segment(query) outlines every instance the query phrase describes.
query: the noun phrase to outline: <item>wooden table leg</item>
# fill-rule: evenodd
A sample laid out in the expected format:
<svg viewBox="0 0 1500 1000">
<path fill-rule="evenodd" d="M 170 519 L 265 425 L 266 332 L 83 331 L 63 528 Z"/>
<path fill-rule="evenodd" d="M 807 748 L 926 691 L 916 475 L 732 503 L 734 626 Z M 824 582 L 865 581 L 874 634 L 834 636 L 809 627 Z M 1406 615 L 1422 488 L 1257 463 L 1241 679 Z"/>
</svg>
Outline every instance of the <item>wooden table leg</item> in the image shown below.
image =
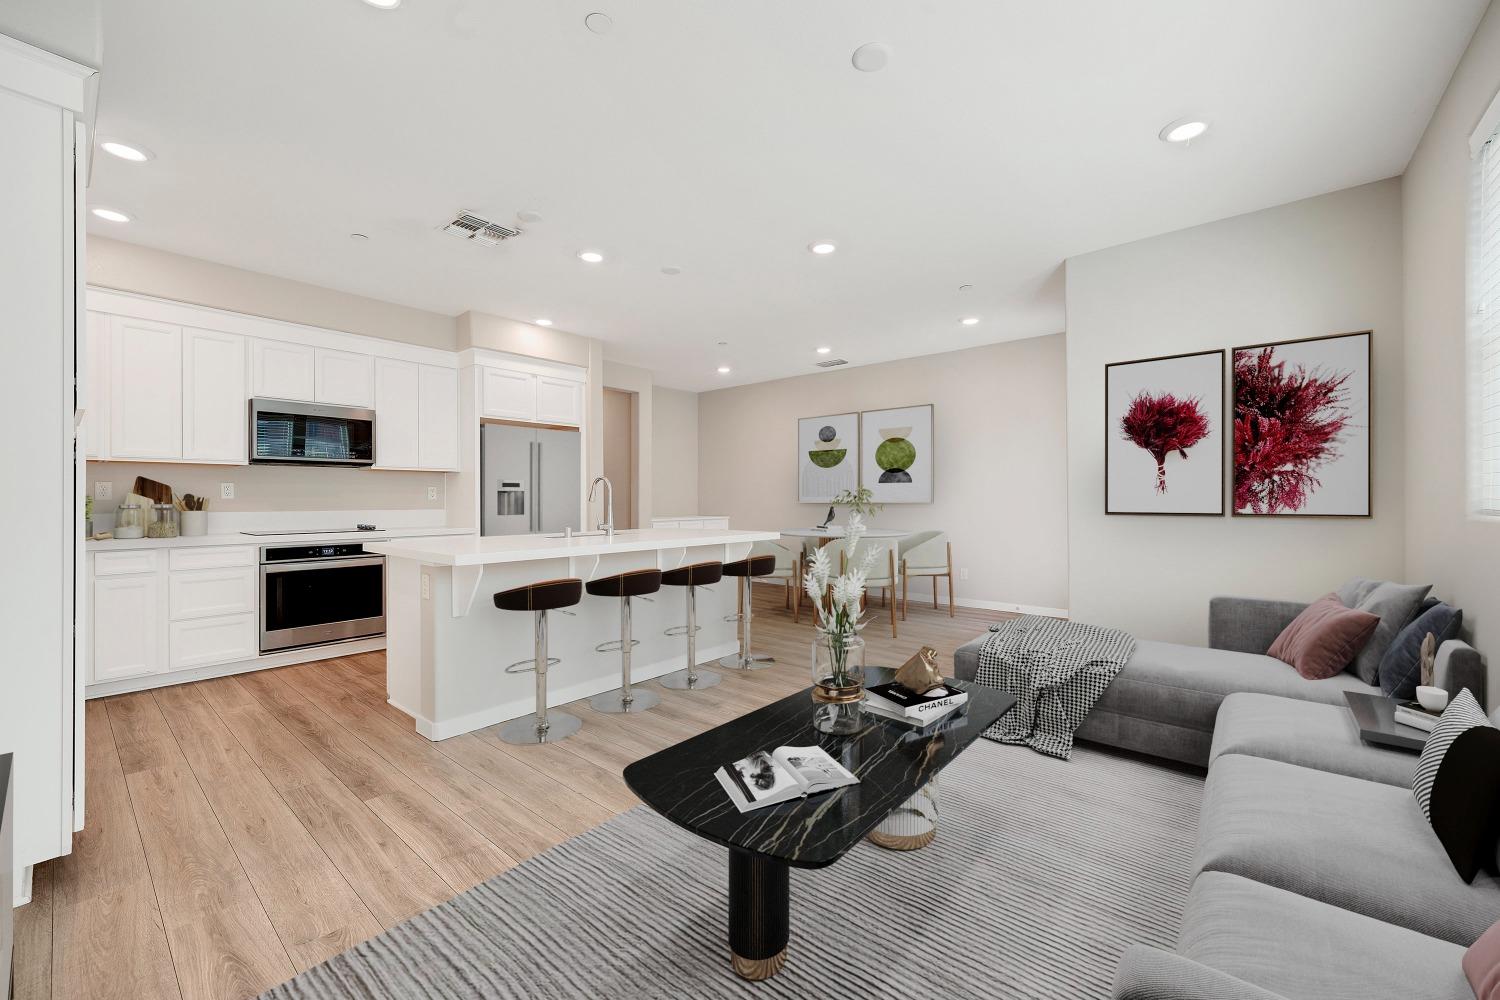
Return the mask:
<svg viewBox="0 0 1500 1000">
<path fill-rule="evenodd" d="M 754 981 L 767 979 L 779 972 L 784 964 L 789 933 L 789 867 L 784 863 L 755 852 L 729 848 L 729 941 L 734 971 L 742 978 Z"/>
</svg>

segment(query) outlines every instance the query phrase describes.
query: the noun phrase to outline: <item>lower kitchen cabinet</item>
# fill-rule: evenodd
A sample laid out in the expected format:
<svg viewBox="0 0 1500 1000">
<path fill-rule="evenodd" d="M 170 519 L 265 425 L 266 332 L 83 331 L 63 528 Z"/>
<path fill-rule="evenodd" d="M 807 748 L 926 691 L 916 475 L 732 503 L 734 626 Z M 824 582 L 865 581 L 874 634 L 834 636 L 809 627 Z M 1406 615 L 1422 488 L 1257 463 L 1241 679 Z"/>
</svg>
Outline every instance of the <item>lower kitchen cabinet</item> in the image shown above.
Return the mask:
<svg viewBox="0 0 1500 1000">
<path fill-rule="evenodd" d="M 258 616 L 253 612 L 246 614 L 176 621 L 169 624 L 169 669 L 176 670 L 253 658 L 258 655 Z"/>
<path fill-rule="evenodd" d="M 93 586 L 93 656 L 89 680 L 94 683 L 122 679 L 159 672 L 164 666 L 161 644 L 162 625 L 165 619 L 162 589 L 157 572 L 148 574 L 96 577 Z"/>
</svg>

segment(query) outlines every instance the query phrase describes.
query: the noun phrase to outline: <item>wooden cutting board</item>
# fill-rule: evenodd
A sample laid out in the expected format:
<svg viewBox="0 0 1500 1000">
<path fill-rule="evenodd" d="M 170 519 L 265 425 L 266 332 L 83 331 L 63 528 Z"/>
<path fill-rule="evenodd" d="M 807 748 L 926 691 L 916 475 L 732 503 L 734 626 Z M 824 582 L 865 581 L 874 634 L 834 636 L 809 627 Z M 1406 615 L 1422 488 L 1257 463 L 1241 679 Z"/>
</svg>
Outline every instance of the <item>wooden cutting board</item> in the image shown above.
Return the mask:
<svg viewBox="0 0 1500 1000">
<path fill-rule="evenodd" d="M 165 503 L 170 504 L 174 502 L 173 489 L 168 485 L 139 475 L 135 480 L 132 492 L 143 496 L 156 503 Z"/>
</svg>

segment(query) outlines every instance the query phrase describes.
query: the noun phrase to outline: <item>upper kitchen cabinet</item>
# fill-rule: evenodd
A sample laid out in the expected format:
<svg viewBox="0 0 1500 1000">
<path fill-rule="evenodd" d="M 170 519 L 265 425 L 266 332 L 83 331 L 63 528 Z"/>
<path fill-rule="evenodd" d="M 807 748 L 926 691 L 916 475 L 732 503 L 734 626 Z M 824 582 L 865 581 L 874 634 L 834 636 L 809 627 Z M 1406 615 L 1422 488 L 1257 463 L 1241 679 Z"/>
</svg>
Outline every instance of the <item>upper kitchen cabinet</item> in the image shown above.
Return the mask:
<svg viewBox="0 0 1500 1000">
<path fill-rule="evenodd" d="M 378 357 L 374 362 L 374 403 L 376 414 L 376 466 L 380 468 L 416 468 L 420 460 L 419 424 L 420 414 L 420 364 Z"/>
<path fill-rule="evenodd" d="M 536 422 L 577 426 L 582 425 L 583 409 L 583 386 L 580 382 L 539 374 L 536 378 Z"/>
<path fill-rule="evenodd" d="M 254 397 L 284 399 L 313 402 L 315 389 L 316 350 L 311 346 L 271 340 L 254 339 L 251 343 L 252 388 Z"/>
<path fill-rule="evenodd" d="M 322 348 L 317 348 L 315 352 L 316 374 L 315 402 L 368 408 L 374 406 L 375 400 L 373 359 L 370 355 Z"/>
<path fill-rule="evenodd" d="M 459 377 L 456 369 L 424 364 L 420 366 L 419 467 L 430 470 L 455 471 L 459 469 Z M 377 414 L 377 428 L 381 425 Z"/>
<path fill-rule="evenodd" d="M 187 327 L 182 333 L 182 458 L 187 461 L 209 463 L 245 463 L 247 459 L 247 426 L 246 348 L 244 338 L 239 335 Z"/>
<path fill-rule="evenodd" d="M 480 369 L 481 379 L 482 416 L 489 418 L 518 420 L 531 422 L 536 420 L 536 376 L 529 373 L 486 367 Z"/>
<path fill-rule="evenodd" d="M 109 455 L 116 459 L 180 459 L 182 455 L 182 332 L 180 327 L 140 319 L 113 317 L 109 333 L 110 406 Z"/>
</svg>

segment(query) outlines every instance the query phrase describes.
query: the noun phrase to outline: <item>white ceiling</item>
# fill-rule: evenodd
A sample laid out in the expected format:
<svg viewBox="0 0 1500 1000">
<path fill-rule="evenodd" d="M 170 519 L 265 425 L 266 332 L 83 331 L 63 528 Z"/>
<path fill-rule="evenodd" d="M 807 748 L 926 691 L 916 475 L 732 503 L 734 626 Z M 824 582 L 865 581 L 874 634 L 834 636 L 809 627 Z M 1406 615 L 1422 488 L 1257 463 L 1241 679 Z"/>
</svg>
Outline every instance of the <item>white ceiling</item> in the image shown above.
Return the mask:
<svg viewBox="0 0 1500 1000">
<path fill-rule="evenodd" d="M 92 232 L 448 314 L 474 309 L 524 319 L 549 316 L 560 328 L 603 339 L 608 358 L 654 369 L 659 383 L 698 390 L 812 371 L 819 344 L 855 365 L 1061 331 L 1065 325 L 1060 262 L 1080 253 L 1401 173 L 1485 5 L 1485 0 L 1212 0 L 754 0 L 409 0 L 389 14 L 354 0 L 106 0 L 99 133 L 148 145 L 158 159 L 141 167 L 101 156 L 89 198 L 138 216 L 126 227 L 91 220 Z M 523 237 L 493 250 L 460 243 L 436 229 L 459 208 L 514 224 L 518 209 L 543 213 Z M 1212 132 L 1185 150 L 1155 138 L 1165 122 L 1187 115 L 1209 118 Z M 889 68 L 869 75 L 850 67 L 851 51 L 870 40 L 893 46 Z M 582 25 L 592 9 L 611 13 L 614 31 L 597 36 Z M 805 249 L 816 238 L 837 241 L 837 254 L 817 258 Z M 590 267 L 574 254 L 598 247 L 608 261 Z"/>
</svg>

